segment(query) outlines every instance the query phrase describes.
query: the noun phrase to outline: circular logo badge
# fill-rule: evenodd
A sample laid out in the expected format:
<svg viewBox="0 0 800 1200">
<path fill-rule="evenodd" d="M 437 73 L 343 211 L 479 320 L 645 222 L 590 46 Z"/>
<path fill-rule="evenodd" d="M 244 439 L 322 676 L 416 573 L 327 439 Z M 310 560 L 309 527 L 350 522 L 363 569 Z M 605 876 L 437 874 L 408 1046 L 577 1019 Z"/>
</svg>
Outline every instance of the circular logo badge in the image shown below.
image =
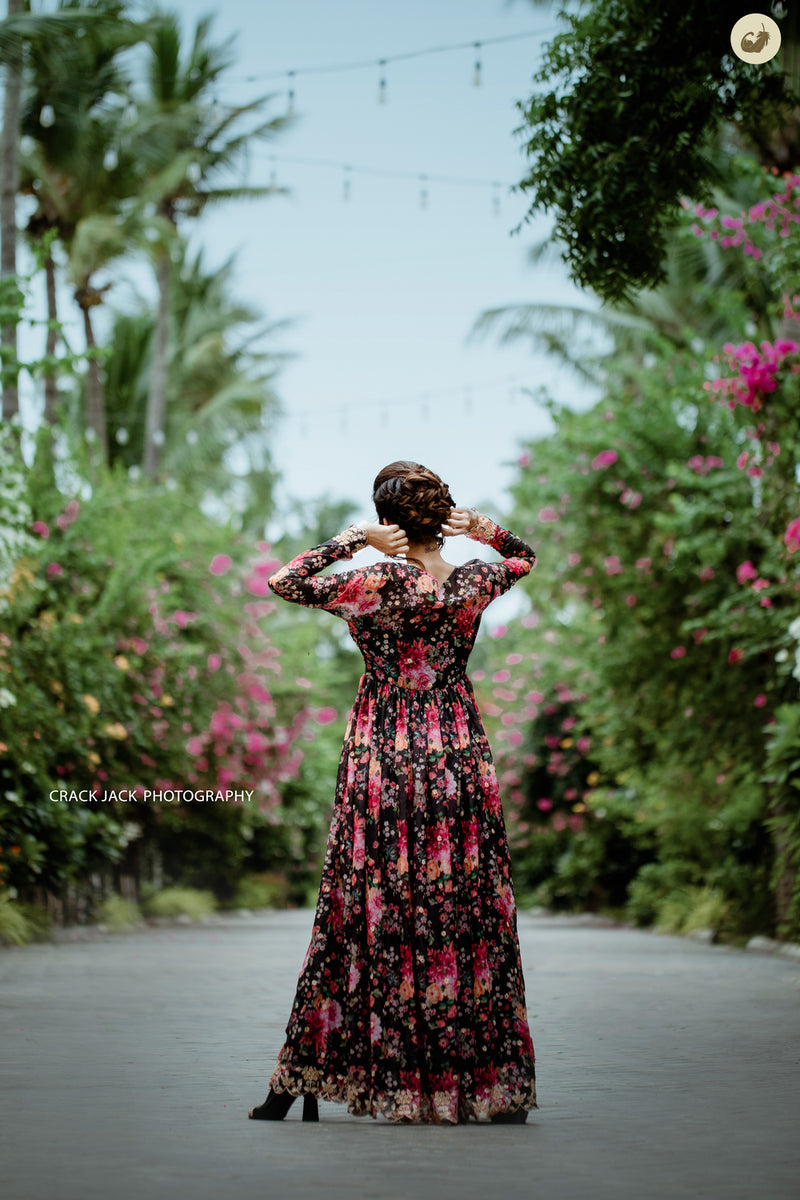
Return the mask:
<svg viewBox="0 0 800 1200">
<path fill-rule="evenodd" d="M 769 15 L 754 13 L 740 18 L 733 27 L 730 40 L 733 51 L 744 62 L 759 64 L 769 61 L 777 54 L 781 44 L 781 36 L 779 26 Z"/>
</svg>

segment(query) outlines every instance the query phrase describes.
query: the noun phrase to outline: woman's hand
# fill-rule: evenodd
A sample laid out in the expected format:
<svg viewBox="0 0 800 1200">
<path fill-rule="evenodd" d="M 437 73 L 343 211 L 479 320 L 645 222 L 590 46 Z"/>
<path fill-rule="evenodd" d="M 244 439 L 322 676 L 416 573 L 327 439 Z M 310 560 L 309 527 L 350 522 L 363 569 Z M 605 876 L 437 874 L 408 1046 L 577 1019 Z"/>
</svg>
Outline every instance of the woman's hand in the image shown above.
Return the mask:
<svg viewBox="0 0 800 1200">
<path fill-rule="evenodd" d="M 405 532 L 396 524 L 390 525 L 386 524 L 365 522 L 363 526 L 367 530 L 368 544 L 382 553 L 391 556 L 407 553 L 409 545 Z"/>
<path fill-rule="evenodd" d="M 442 525 L 442 534 L 450 537 L 468 533 L 474 529 L 479 515 L 475 509 L 453 507 L 447 523 Z"/>
</svg>

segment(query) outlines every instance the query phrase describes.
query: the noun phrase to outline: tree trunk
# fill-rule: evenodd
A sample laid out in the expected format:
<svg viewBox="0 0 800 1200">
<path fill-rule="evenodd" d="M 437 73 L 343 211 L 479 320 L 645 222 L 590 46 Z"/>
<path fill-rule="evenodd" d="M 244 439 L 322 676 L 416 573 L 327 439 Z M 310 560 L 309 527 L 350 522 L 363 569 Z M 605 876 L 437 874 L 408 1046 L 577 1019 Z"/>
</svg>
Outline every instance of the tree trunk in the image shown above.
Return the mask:
<svg viewBox="0 0 800 1200">
<path fill-rule="evenodd" d="M 143 470 L 146 477 L 155 483 L 158 475 L 163 445 L 166 413 L 167 363 L 167 340 L 169 309 L 169 285 L 170 265 L 168 253 L 162 250 L 157 262 L 157 275 L 159 291 L 158 315 L 153 337 L 153 341 L 143 457 Z"/>
<path fill-rule="evenodd" d="M 94 451 L 91 457 L 104 463 L 108 462 L 108 449 L 104 395 L 99 363 L 96 356 L 96 345 L 93 333 L 90 312 L 92 306 L 91 297 L 83 296 L 77 300 L 83 313 L 86 344 L 88 355 L 88 366 L 86 382 L 87 428 L 93 430 L 96 436 Z"/>
<path fill-rule="evenodd" d="M 48 322 L 45 353 L 46 359 L 44 392 L 45 404 L 45 419 L 48 424 L 54 425 L 56 420 L 56 403 L 58 395 L 56 375 L 55 355 L 58 339 L 58 322 L 55 265 L 51 249 L 45 261 L 46 288 L 47 296 Z"/>
<path fill-rule="evenodd" d="M 3 280 L 16 280 L 16 200 L 18 188 L 18 148 L 21 82 L 21 55 L 18 63 L 9 62 L 6 66 L 6 79 L 0 159 L 2 174 L 2 185 L 0 189 L 0 275 Z M 3 326 L 0 335 L 3 363 L 2 414 L 7 419 L 18 413 L 19 403 L 18 398 L 17 331 L 16 322 Z M 7 0 L 7 16 L 11 18 L 24 12 L 24 0 Z"/>
</svg>

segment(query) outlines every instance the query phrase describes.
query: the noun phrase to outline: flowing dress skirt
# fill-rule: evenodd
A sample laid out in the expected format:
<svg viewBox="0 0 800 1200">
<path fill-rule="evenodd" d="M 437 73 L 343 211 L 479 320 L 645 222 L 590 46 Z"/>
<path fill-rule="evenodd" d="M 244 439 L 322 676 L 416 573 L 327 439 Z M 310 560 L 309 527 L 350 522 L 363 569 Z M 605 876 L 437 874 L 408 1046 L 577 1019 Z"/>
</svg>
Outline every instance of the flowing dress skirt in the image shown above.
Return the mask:
<svg viewBox="0 0 800 1200">
<path fill-rule="evenodd" d="M 361 680 L 345 736 L 313 930 L 282 1047 L 270 1084 L 275 1090 L 345 1102 L 351 1114 L 426 1122 L 455 1122 L 536 1106 L 534 1051 L 528 1024 L 508 847 L 495 767 L 469 681 L 463 673 L 439 687 L 411 689 L 369 670 Z"/>
</svg>

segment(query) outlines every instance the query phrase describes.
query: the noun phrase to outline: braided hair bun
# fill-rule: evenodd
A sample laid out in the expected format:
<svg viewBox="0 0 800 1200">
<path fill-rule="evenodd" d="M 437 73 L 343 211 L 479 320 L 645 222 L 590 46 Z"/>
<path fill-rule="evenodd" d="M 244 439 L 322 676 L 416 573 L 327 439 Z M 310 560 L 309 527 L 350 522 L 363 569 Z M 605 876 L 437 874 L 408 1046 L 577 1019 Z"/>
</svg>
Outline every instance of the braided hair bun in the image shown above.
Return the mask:
<svg viewBox="0 0 800 1200">
<path fill-rule="evenodd" d="M 448 520 L 454 502 L 448 487 L 432 470 L 418 463 L 402 460 L 385 466 L 376 477 L 373 487 L 373 500 L 379 520 L 386 518 L 390 524 L 396 524 L 405 531 L 410 542 L 418 542 L 434 536 L 439 546 L 443 545 L 444 538 L 440 530 L 441 525 Z"/>
</svg>

